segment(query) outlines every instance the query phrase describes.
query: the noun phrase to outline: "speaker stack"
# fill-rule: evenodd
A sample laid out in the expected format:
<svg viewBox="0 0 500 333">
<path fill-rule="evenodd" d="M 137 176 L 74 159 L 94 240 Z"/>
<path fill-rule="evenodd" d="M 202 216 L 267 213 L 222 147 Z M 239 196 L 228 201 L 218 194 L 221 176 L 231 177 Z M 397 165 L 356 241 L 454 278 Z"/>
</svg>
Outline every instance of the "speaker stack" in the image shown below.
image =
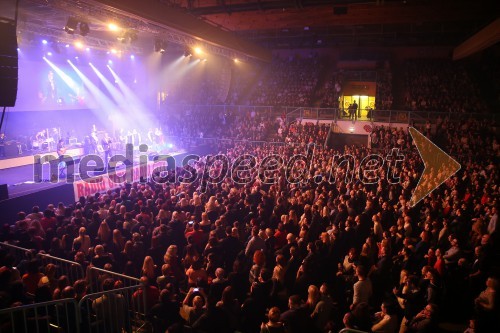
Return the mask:
<svg viewBox="0 0 500 333">
<path fill-rule="evenodd" d="M 2 10 L 0 10 L 0 107 L 11 107 L 15 106 L 17 96 L 18 80 L 18 58 L 16 30 L 16 24 L 14 19 L 2 17 Z"/>
</svg>

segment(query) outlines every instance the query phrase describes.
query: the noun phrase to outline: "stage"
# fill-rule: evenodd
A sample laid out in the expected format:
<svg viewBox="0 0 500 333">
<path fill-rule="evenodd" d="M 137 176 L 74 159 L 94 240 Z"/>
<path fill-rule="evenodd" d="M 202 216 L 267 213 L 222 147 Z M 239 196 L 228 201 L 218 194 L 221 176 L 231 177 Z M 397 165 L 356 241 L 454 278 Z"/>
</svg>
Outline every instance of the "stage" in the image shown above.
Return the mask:
<svg viewBox="0 0 500 333">
<path fill-rule="evenodd" d="M 93 182 L 88 180 L 83 181 L 78 172 L 80 159 L 75 159 L 73 179 L 70 183 L 65 177 L 55 181 L 47 163 L 41 167 L 42 172 L 37 177 L 33 161 L 30 165 L 22 165 L 15 167 L 0 170 L 0 184 L 7 184 L 8 198 L 0 201 L 0 223 L 6 223 L 11 224 L 15 222 L 18 211 L 30 212 L 33 205 L 38 205 L 42 211 L 50 204 L 57 205 L 60 201 L 67 205 L 74 203 L 77 195 L 77 188 L 79 184 L 87 185 Z M 210 147 L 206 146 L 199 146 L 188 151 L 179 149 L 168 154 L 174 158 L 176 166 L 182 166 L 183 159 L 189 154 L 204 155 L 212 153 Z M 92 176 L 101 176 L 106 177 L 102 170 L 94 170 L 88 174 Z M 133 168 L 136 169 L 140 167 L 139 162 L 139 155 L 134 159 Z M 94 187 L 90 187 L 90 191 L 95 193 Z M 117 172 L 123 171 L 124 167 L 121 169 L 117 168 Z M 120 186 L 117 183 L 115 187 Z"/>
</svg>

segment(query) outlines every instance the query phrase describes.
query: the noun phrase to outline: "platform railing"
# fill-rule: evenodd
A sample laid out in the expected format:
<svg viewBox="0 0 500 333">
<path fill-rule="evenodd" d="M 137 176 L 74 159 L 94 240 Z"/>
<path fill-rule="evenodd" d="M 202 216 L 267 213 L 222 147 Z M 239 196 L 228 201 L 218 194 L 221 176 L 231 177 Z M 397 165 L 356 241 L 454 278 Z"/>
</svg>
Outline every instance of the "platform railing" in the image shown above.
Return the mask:
<svg viewBox="0 0 500 333">
<path fill-rule="evenodd" d="M 349 120 L 349 114 L 345 108 L 320 108 L 309 106 L 259 106 L 237 105 L 172 105 L 175 110 L 189 109 L 204 110 L 208 112 L 224 112 L 233 111 L 241 115 L 253 111 L 257 113 L 278 116 L 285 115 L 288 122 L 301 118 L 320 120 Z M 436 110 L 420 111 L 422 110 L 380 110 L 374 109 L 368 114 L 367 110 L 363 109 L 362 112 L 363 116 L 355 120 L 364 121 L 382 122 L 393 123 L 405 123 L 410 124 L 414 121 L 426 121 L 435 122 L 438 117 L 447 118 L 451 121 L 466 118 L 471 118 L 479 120 L 498 121 L 498 115 L 495 113 L 457 113 L 448 111 Z"/>
<path fill-rule="evenodd" d="M 9 308 L 0 310 L 0 332 L 25 333 L 39 333 L 52 332 L 75 333 L 80 333 L 80 312 L 77 304 L 74 299 L 61 299 L 59 300 L 32 304 L 28 305 L 16 306 Z"/>
</svg>

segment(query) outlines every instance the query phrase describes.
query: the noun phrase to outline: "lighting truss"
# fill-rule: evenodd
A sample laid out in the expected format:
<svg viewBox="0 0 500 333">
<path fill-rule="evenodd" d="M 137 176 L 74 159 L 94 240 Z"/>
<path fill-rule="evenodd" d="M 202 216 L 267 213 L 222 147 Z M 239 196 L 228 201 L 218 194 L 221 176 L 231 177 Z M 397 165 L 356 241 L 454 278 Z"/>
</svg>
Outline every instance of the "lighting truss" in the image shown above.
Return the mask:
<svg viewBox="0 0 500 333">
<path fill-rule="evenodd" d="M 153 36 L 153 38 L 159 38 L 169 42 L 192 48 L 196 46 L 202 47 L 205 52 L 231 59 L 238 58 L 242 60 L 250 60 L 251 58 L 244 53 L 199 39 L 187 34 L 166 26 L 161 25 L 155 22 L 130 14 L 126 14 L 117 11 L 112 8 L 105 7 L 91 0 L 76 1 L 76 3 L 72 0 L 24 0 L 43 6 L 47 6 L 68 12 L 83 18 L 96 18 L 105 22 L 111 20 L 117 22 L 120 26 L 137 31 L 147 33 Z M 96 39 L 97 44 L 107 44 L 105 40 L 98 42 Z"/>
<path fill-rule="evenodd" d="M 62 29 L 57 29 L 42 26 L 28 22 L 18 23 L 18 29 L 20 32 L 21 41 L 24 35 L 35 35 L 43 36 L 47 38 L 55 40 L 61 43 L 73 44 L 74 42 L 78 40 L 83 42 L 85 46 L 90 48 L 104 51 L 108 51 L 113 48 L 134 54 L 139 54 L 143 53 L 143 49 L 134 45 L 117 43 L 115 39 L 114 41 L 90 36 L 81 37 L 77 35 L 69 35 Z"/>
</svg>

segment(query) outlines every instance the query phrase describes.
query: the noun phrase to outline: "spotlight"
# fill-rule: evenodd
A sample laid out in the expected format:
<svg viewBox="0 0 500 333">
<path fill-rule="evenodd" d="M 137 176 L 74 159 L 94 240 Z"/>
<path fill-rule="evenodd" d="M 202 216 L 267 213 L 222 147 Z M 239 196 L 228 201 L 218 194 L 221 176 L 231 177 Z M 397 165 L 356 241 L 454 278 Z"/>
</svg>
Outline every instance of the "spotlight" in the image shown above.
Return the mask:
<svg viewBox="0 0 500 333">
<path fill-rule="evenodd" d="M 134 60 L 132 59 L 135 59 L 135 57 L 136 56 L 132 55 L 131 54 L 130 59 Z"/>
<path fill-rule="evenodd" d="M 354 126 L 350 126 L 349 128 L 349 132 L 352 133 L 353 133 L 355 129 Z"/>
<path fill-rule="evenodd" d="M 235 63 L 239 63 L 239 59 L 237 58 L 235 58 L 234 61 Z"/>
<path fill-rule="evenodd" d="M 165 53 L 166 49 L 166 45 L 167 46 L 165 41 L 160 39 L 156 39 L 155 41 L 155 45 L 154 46 L 155 52 L 158 52 L 162 54 Z"/>
<path fill-rule="evenodd" d="M 173 148 L 174 145 L 171 143 L 169 143 L 168 146 L 168 148 L 171 148 L 169 149 Z"/>
<path fill-rule="evenodd" d="M 77 19 L 73 17 L 69 17 L 65 26 L 64 29 L 68 34 L 74 34 L 78 24 L 78 20 Z"/>
<path fill-rule="evenodd" d="M 68 47 L 71 45 L 67 44 L 65 46 L 66 48 L 70 48 Z"/>
<path fill-rule="evenodd" d="M 47 53 L 48 56 L 52 56 L 52 53 L 50 52 Z"/>
<path fill-rule="evenodd" d="M 111 31 L 117 31 L 121 29 L 117 26 L 117 25 L 113 23 L 109 23 L 108 25 L 108 29 Z"/>
<path fill-rule="evenodd" d="M 48 43 L 47 40 L 43 39 L 45 40 L 42 40 L 42 44 L 46 45 Z"/>
<path fill-rule="evenodd" d="M 86 51 L 90 51 L 90 47 L 89 49 L 87 46 Z"/>
<path fill-rule="evenodd" d="M 112 60 L 108 60 L 108 64 L 112 64 L 113 63 Z"/>
<path fill-rule="evenodd" d="M 199 55 L 201 55 L 203 52 L 201 48 L 199 47 L 195 47 L 194 50 L 195 53 Z"/>
<path fill-rule="evenodd" d="M 81 41 L 76 41 L 74 44 L 75 47 L 79 49 L 82 49 L 84 45 L 83 44 Z"/>
<path fill-rule="evenodd" d="M 117 50 L 113 48 L 114 49 L 112 49 L 109 51 L 113 54 L 116 54 L 118 51 Z"/>
<path fill-rule="evenodd" d="M 89 34 L 90 30 L 88 23 L 84 22 L 80 22 L 79 28 L 80 30 L 80 34 L 81 36 L 85 36 Z"/>
</svg>

